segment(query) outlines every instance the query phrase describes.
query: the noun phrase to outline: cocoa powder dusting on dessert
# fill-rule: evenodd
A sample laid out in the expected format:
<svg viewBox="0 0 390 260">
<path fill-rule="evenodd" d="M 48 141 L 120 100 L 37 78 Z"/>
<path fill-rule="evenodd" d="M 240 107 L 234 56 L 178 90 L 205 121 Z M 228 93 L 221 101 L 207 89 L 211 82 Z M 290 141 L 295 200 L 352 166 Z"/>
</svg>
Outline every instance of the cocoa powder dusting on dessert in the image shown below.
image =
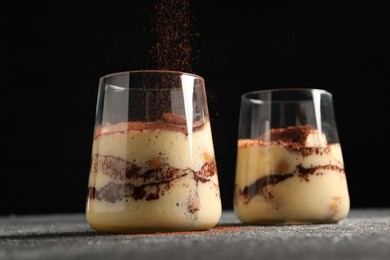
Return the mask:
<svg viewBox="0 0 390 260">
<path fill-rule="evenodd" d="M 182 132 L 187 135 L 188 133 L 186 117 L 171 113 L 163 113 L 158 120 L 149 122 L 131 121 L 133 122 L 120 122 L 115 124 L 102 126 L 95 128 L 95 139 L 101 135 L 105 134 L 109 134 L 118 132 L 120 133 L 124 133 L 128 131 L 151 131 L 160 129 L 161 130 L 169 130 L 173 131 Z M 201 129 L 205 123 L 201 120 L 197 121 L 192 121 L 192 130 L 197 131 Z"/>
<path fill-rule="evenodd" d="M 303 125 L 301 126 L 292 126 L 284 128 L 278 128 L 272 129 L 267 133 L 259 137 L 259 140 L 266 141 L 278 141 L 286 143 L 296 143 L 304 146 L 307 136 L 316 129 L 309 125 Z"/>
<path fill-rule="evenodd" d="M 250 140 L 246 142 L 241 142 L 241 145 L 245 147 L 252 145 L 258 144 L 263 145 L 267 145 L 276 143 L 285 147 L 289 149 L 301 153 L 304 157 L 312 154 L 319 154 L 329 152 L 329 146 L 326 141 L 326 137 L 322 137 L 322 143 L 318 142 L 310 145 L 307 144 L 309 135 L 314 134 L 320 136 L 324 134 L 320 132 L 313 127 L 309 125 L 299 125 L 297 126 L 291 126 L 284 128 L 277 128 L 271 129 L 267 132 L 260 136 L 256 141 Z"/>
<path fill-rule="evenodd" d="M 169 124 L 179 125 L 181 126 L 185 126 L 186 124 L 186 118 L 182 116 L 177 115 L 170 113 L 163 113 L 160 118 L 163 122 L 165 122 Z"/>
</svg>

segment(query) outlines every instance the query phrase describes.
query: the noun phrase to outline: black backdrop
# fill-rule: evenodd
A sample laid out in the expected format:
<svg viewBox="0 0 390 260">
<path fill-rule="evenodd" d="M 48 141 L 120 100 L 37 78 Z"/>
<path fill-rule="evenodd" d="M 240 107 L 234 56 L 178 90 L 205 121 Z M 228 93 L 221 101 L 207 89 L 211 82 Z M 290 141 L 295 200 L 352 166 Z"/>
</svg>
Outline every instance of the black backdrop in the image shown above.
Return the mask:
<svg viewBox="0 0 390 260">
<path fill-rule="evenodd" d="M 192 70 L 205 78 L 224 209 L 232 208 L 236 141 L 240 95 L 247 91 L 270 88 L 303 87 L 324 88 L 333 94 L 340 139 L 342 145 L 352 207 L 390 207 L 387 182 L 381 179 L 390 173 L 387 169 L 389 140 L 387 124 L 389 110 L 386 89 L 389 85 L 389 9 L 384 6 L 385 1 L 370 0 L 360 1 L 312 1 L 308 3 L 273 1 L 190 1 L 194 29 L 197 35 L 194 41 L 198 52 Z M 156 1 L 107 1 L 103 3 L 80 1 L 9 3 L 7 8 L 2 10 L 1 25 L 1 139 L 0 214 L 28 214 L 84 211 L 91 149 L 98 79 L 107 73 L 144 68 L 148 43 L 144 28 L 150 21 L 150 11 Z"/>
</svg>

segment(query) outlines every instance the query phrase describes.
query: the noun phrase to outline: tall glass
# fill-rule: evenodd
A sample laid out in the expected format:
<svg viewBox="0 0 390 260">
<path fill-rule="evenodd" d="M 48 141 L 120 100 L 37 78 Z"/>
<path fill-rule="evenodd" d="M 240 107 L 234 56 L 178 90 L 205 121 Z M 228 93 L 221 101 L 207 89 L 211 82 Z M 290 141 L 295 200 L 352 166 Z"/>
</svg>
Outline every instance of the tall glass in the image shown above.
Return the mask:
<svg viewBox="0 0 390 260">
<path fill-rule="evenodd" d="M 338 136 L 331 93 L 320 89 L 271 89 L 246 93 L 241 97 L 234 197 L 234 210 L 237 216 L 242 222 L 252 224 L 274 224 L 283 223 L 287 224 L 302 223 L 334 223 L 346 217 L 349 212 L 350 202 L 343 160 L 342 151 Z"/>
<path fill-rule="evenodd" d="M 94 132 L 86 211 L 87 220 L 90 226 L 99 232 L 128 233 L 169 231 L 206 230 L 216 225 L 221 215 L 221 202 L 218 178 L 205 89 L 204 79 L 197 75 L 174 71 L 160 71 L 145 70 L 123 72 L 106 75 L 100 78 L 96 112 L 96 123 Z"/>
</svg>

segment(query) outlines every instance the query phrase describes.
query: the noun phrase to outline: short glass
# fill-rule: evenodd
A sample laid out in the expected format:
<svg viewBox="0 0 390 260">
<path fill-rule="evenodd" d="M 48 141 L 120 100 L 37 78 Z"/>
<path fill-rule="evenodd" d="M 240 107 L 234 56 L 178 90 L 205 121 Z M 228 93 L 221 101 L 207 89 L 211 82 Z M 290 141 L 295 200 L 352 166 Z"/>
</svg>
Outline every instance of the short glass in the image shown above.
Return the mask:
<svg viewBox="0 0 390 260">
<path fill-rule="evenodd" d="M 334 112 L 332 94 L 327 91 L 319 89 L 298 89 L 273 89 L 256 91 L 243 94 L 241 98 L 238 138 L 234 199 L 234 210 L 238 218 L 243 222 L 249 224 L 288 224 L 333 223 L 340 221 L 348 215 L 350 207 L 350 201 L 341 147 L 338 136 Z"/>
<path fill-rule="evenodd" d="M 206 230 L 216 226 L 221 216 L 221 201 L 213 143 L 205 89 L 204 79 L 197 75 L 175 71 L 144 70 L 114 73 L 100 77 L 97 101 L 96 114 L 86 208 L 87 221 L 92 228 L 100 232 L 119 233 L 129 233 L 175 231 Z"/>
</svg>

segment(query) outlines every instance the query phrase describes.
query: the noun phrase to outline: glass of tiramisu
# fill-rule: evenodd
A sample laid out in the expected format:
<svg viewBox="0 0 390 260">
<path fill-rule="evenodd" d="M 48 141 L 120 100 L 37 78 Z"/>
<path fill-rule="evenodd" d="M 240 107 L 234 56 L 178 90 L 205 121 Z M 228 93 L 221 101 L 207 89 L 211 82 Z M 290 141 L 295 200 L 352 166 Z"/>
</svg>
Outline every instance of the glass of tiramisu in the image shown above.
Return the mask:
<svg viewBox="0 0 390 260">
<path fill-rule="evenodd" d="M 238 135 L 234 199 L 234 210 L 237 216 L 243 223 L 252 224 L 300 224 L 335 223 L 343 219 L 348 215 L 350 207 L 350 201 L 341 147 L 339 140 L 334 113 L 332 94 L 326 90 L 316 89 L 275 89 L 254 91 L 243 94 L 241 100 Z"/>
<path fill-rule="evenodd" d="M 193 231 L 210 229 L 218 223 L 222 209 L 217 171 L 204 79 L 198 75 L 176 71 L 147 70 L 114 73 L 100 77 L 96 111 L 96 122 L 94 130 L 86 207 L 86 216 L 89 224 L 95 231 L 114 233 L 141 233 L 173 231 Z"/>
</svg>

